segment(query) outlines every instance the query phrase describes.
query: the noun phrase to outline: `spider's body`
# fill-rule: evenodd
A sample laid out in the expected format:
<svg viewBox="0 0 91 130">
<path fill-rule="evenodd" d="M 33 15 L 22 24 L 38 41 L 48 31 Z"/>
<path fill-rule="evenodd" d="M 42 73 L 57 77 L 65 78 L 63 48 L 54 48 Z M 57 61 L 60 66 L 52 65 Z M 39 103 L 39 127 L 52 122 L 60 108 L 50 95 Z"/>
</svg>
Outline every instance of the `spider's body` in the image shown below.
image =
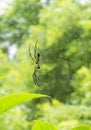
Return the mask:
<svg viewBox="0 0 91 130">
<path fill-rule="evenodd" d="M 37 53 L 36 61 L 36 65 L 37 63 L 39 66 L 40 54 L 41 53 Z"/>
<path fill-rule="evenodd" d="M 37 41 L 36 41 L 34 49 L 34 57 L 32 57 L 30 50 L 30 44 L 29 47 L 29 54 L 34 62 L 35 62 L 36 66 L 35 65 L 34 71 L 32 77 L 33 75 L 33 80 L 36 85 L 39 86 L 37 81 L 37 77 L 36 72 L 37 74 L 38 69 L 40 69 L 39 60 L 40 62 L 40 53 L 37 53 L 36 50 L 37 45 Z"/>
</svg>

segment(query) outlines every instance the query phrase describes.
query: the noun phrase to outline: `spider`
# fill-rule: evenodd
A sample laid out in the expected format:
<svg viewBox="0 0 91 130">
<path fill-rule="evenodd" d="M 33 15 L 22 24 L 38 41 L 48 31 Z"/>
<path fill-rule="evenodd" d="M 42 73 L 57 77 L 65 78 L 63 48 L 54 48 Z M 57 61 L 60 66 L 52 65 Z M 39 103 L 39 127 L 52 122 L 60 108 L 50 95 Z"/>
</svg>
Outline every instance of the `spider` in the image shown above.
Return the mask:
<svg viewBox="0 0 91 130">
<path fill-rule="evenodd" d="M 33 79 L 35 85 L 39 86 L 38 82 L 37 81 L 37 75 L 36 74 L 37 72 L 40 68 L 39 62 L 40 60 L 40 53 L 38 51 L 38 54 L 36 49 L 37 47 L 37 42 L 39 41 L 36 41 L 34 48 L 34 56 L 32 56 L 30 49 L 30 44 L 29 47 L 29 54 L 31 58 L 34 62 L 35 64 L 34 71 L 32 75 Z"/>
</svg>

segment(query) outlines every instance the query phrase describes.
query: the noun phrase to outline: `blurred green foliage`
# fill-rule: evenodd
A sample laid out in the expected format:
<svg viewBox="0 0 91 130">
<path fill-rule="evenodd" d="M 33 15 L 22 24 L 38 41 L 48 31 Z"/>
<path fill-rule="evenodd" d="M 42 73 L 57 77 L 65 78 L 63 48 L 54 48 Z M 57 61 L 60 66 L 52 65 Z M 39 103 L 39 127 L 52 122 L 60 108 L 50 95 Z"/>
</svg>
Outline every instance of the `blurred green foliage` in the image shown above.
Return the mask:
<svg viewBox="0 0 91 130">
<path fill-rule="evenodd" d="M 24 92 L 33 92 L 47 94 L 63 103 L 70 104 L 67 106 L 63 105 L 63 108 L 59 104 L 59 108 L 55 108 L 57 105 L 50 107 L 50 117 L 52 122 L 56 122 L 56 124 L 63 123 L 61 126 L 66 124 L 66 126 L 70 124 L 76 120 L 77 124 L 80 122 L 84 122 L 89 123 L 88 119 L 84 115 L 83 113 L 87 114 L 91 119 L 90 108 L 86 107 L 91 105 L 91 91 L 90 93 L 91 87 L 91 54 L 91 3 L 90 1 L 84 4 L 80 3 L 80 1 L 74 0 L 60 0 L 62 1 L 56 0 L 46 0 L 44 4 L 42 1 L 34 0 L 13 0 L 12 2 L 2 15 L 0 13 L 0 92 L 0 96 L 9 94 L 13 93 Z M 19 119 L 16 124 L 14 116 L 15 110 L 12 115 L 9 113 L 5 115 L 5 118 L 1 117 L 2 122 L 0 128 L 4 130 L 7 125 L 9 130 L 13 129 L 30 129 L 31 125 L 31 120 L 38 118 L 37 113 L 42 117 L 41 111 L 36 108 L 33 104 L 27 104 L 25 109 L 18 113 Z M 32 79 L 32 75 L 34 70 L 35 65 L 29 56 L 29 52 L 28 48 L 30 42 L 31 46 L 31 52 L 33 56 L 34 44 L 38 38 L 38 45 L 37 49 L 41 55 L 40 64 L 41 68 L 37 74 L 38 80 L 40 87 L 35 86 Z M 10 59 L 9 54 L 12 50 L 9 48 L 13 46 L 11 45 L 16 45 L 17 51 L 12 59 Z M 10 128 L 11 121 L 8 116 L 10 114 L 12 121 L 13 128 Z M 50 120 L 45 116 L 46 112 L 43 112 L 45 120 Z M 21 120 L 20 125 L 18 122 L 23 116 L 25 120 Z M 71 113 L 76 111 L 73 119 Z M 86 108 L 84 110 L 80 109 L 81 106 L 84 106 Z M 57 115 L 59 116 L 59 119 L 56 119 Z M 62 114 L 58 115 L 61 110 Z M 28 123 L 29 125 L 22 127 Z M 66 117 L 66 122 L 61 122 L 65 120 Z M 55 114 L 55 120 L 53 119 Z M 32 107 L 30 110 L 30 105 Z M 63 113 L 62 109 L 65 111 Z M 58 113 L 55 112 L 56 109 Z M 15 126 L 13 125 L 18 124 Z"/>
<path fill-rule="evenodd" d="M 78 125 L 78 126 L 82 124 L 86 124 L 91 125 L 91 116 L 90 111 L 91 113 L 91 107 L 89 107 L 82 105 L 71 105 L 67 104 L 65 105 L 56 100 L 53 100 L 53 103 L 51 107 L 50 103 L 46 102 L 48 103 L 43 103 L 42 105 L 38 104 L 37 107 L 40 110 L 38 111 L 42 111 L 39 113 L 42 113 L 41 116 L 37 113 L 39 112 L 36 113 L 37 117 L 35 117 L 41 120 L 52 122 L 57 126 L 58 126 L 59 130 L 64 129 L 62 130 L 66 130 L 69 129 Z"/>
</svg>

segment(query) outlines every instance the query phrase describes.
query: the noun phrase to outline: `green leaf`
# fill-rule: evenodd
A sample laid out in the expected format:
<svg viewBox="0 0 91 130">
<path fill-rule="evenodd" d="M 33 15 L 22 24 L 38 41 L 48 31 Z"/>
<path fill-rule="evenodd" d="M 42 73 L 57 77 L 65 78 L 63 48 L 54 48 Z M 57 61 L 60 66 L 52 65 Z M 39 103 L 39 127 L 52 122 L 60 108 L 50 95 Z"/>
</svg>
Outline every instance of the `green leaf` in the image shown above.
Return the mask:
<svg viewBox="0 0 91 130">
<path fill-rule="evenodd" d="M 44 97 L 49 97 L 47 95 L 37 94 L 21 93 L 19 94 L 13 94 L 9 96 L 7 96 L 0 98 L 0 114 L 14 107 L 15 106 L 27 101 L 31 100 L 30 99 Z"/>
<path fill-rule="evenodd" d="M 91 130 L 91 127 L 86 125 L 82 125 L 84 126 L 79 126 L 72 129 L 70 130 Z"/>
<path fill-rule="evenodd" d="M 35 123 L 32 129 L 33 130 L 58 130 L 55 126 L 55 125 L 50 122 L 45 122 L 37 120 L 36 122 L 35 120 Z"/>
</svg>

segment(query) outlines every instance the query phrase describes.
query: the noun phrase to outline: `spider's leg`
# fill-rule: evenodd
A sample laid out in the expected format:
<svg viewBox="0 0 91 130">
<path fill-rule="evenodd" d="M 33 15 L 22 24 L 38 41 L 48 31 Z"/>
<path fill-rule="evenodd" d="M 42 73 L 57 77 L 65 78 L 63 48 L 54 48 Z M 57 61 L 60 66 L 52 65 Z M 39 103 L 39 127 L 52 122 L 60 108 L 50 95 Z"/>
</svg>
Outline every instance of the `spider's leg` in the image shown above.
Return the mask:
<svg viewBox="0 0 91 130">
<path fill-rule="evenodd" d="M 37 40 L 34 47 L 34 56 L 35 60 L 37 57 L 37 53 L 36 48 L 37 50 L 37 44 L 38 40 Z"/>
<path fill-rule="evenodd" d="M 33 72 L 33 76 L 32 74 L 34 84 L 36 84 L 35 80 L 35 76 L 36 76 Z"/>
<path fill-rule="evenodd" d="M 33 76 L 34 85 L 35 84 L 36 86 L 40 86 L 39 85 L 37 81 L 37 77 L 35 73 L 34 72 L 32 76 Z"/>
<path fill-rule="evenodd" d="M 29 54 L 32 60 L 35 62 L 35 60 L 32 56 L 30 49 L 30 43 L 29 45 Z"/>
<path fill-rule="evenodd" d="M 35 84 L 35 85 L 39 86 L 37 80 L 37 76 L 36 75 L 38 67 L 36 64 L 33 74 L 33 80 Z"/>
</svg>

